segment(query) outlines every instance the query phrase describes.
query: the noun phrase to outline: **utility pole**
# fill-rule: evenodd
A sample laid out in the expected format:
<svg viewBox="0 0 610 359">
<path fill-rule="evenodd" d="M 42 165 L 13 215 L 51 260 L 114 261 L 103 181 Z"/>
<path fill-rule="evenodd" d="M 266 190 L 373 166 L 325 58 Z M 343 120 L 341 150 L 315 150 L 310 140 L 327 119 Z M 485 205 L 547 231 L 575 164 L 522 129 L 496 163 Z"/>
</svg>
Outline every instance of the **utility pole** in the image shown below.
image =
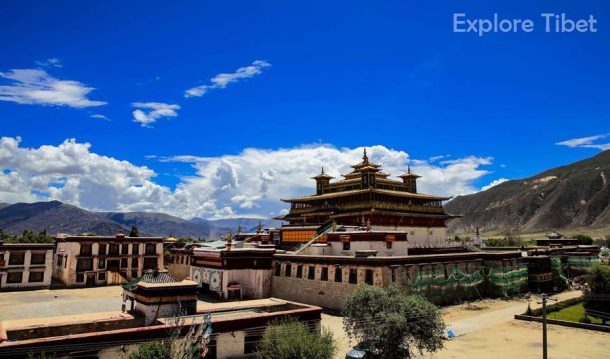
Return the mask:
<svg viewBox="0 0 610 359">
<path fill-rule="evenodd" d="M 542 304 L 542 313 L 543 317 L 542 321 L 543 339 L 543 359 L 548 359 L 547 344 L 547 306 L 546 308 L 547 303 L 547 299 L 549 299 L 557 301 L 556 299 L 548 298 L 548 295 L 543 293 L 542 295 L 541 293 L 542 302 L 538 302 L 538 304 Z"/>
</svg>

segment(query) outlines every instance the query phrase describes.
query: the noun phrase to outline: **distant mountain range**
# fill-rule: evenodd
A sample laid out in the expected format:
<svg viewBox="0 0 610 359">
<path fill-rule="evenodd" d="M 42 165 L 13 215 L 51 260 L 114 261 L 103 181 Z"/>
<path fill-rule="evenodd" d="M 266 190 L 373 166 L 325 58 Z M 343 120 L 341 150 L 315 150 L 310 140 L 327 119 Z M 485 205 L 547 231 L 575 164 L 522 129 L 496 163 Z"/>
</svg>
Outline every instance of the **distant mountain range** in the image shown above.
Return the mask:
<svg viewBox="0 0 610 359">
<path fill-rule="evenodd" d="M 473 232 L 477 226 L 484 231 L 503 231 L 516 228 L 525 233 L 539 232 L 554 229 L 584 228 L 597 229 L 610 229 L 610 149 L 593 157 L 567 165 L 551 169 L 528 178 L 508 181 L 474 194 L 457 197 L 446 204 L 445 208 L 448 213 L 461 215 L 464 217 L 450 222 L 449 229 L 451 233 Z"/>
<path fill-rule="evenodd" d="M 24 203 L 11 204 L 0 203 L 0 228 L 9 234 L 20 234 L 26 229 L 38 232 L 45 230 L 52 235 L 59 233 L 77 234 L 82 233 L 94 233 L 98 235 L 113 235 L 121 227 L 127 234 L 132 225 L 136 225 L 141 235 L 185 237 L 208 239 L 216 239 L 232 230 L 234 234 L 239 226 L 245 231 L 254 231 L 261 220 L 263 227 L 280 226 L 281 222 L 269 219 L 262 220 L 247 218 L 242 218 L 215 220 L 208 220 L 197 218 L 189 220 L 161 213 L 135 212 L 96 212 L 85 210 L 75 206 L 56 201 L 48 202 Z"/>
</svg>

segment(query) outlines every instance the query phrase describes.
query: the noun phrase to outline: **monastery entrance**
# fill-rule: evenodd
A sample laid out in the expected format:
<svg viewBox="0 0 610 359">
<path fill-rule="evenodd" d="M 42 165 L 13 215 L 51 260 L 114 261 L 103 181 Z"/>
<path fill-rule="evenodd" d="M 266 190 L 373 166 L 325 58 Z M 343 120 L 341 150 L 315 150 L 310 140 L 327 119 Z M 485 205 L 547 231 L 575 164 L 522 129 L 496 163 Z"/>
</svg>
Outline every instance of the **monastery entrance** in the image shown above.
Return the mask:
<svg viewBox="0 0 610 359">
<path fill-rule="evenodd" d="M 86 279 L 86 286 L 89 287 L 94 287 L 96 284 L 95 280 L 96 276 L 95 273 L 88 273 Z"/>
</svg>

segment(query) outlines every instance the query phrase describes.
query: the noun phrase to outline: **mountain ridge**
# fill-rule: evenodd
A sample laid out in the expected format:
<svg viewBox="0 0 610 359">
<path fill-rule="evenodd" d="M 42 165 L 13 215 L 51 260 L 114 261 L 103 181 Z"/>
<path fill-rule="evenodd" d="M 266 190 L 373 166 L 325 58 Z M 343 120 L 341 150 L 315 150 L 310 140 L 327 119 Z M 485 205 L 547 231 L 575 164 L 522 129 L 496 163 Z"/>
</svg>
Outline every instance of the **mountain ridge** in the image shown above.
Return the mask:
<svg viewBox="0 0 610 359">
<path fill-rule="evenodd" d="M 592 157 L 569 164 L 549 169 L 526 178 L 507 181 L 483 191 L 468 195 L 456 197 L 444 206 L 448 213 L 464 216 L 449 222 L 449 233 L 459 233 L 473 232 L 477 226 L 483 231 L 502 231 L 515 229 L 527 233 L 558 229 L 583 228 L 599 229 L 610 228 L 610 150 L 606 150 Z"/>
</svg>

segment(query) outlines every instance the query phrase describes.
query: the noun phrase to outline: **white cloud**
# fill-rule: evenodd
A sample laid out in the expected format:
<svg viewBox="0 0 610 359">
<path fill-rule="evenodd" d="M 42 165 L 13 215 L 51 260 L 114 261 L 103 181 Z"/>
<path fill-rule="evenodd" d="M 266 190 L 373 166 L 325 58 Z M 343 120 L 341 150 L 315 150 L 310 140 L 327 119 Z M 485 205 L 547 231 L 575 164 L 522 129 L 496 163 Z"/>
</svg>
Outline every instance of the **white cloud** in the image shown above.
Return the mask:
<svg viewBox="0 0 610 359">
<path fill-rule="evenodd" d="M 62 68 L 63 66 L 59 58 L 53 57 L 55 58 L 49 58 L 43 61 L 37 61 L 36 64 L 40 66 L 47 67 L 51 67 Z"/>
<path fill-rule="evenodd" d="M 111 120 L 109 118 L 104 115 L 100 114 L 91 114 L 90 116 L 91 118 L 102 119 L 107 121 Z"/>
<path fill-rule="evenodd" d="M 509 179 L 505 178 L 501 178 L 493 180 L 491 183 L 490 183 L 487 185 L 482 187 L 480 191 L 484 191 L 488 189 L 498 185 L 507 181 L 509 181 Z"/>
<path fill-rule="evenodd" d="M 318 173 L 323 165 L 326 172 L 336 177 L 351 171 L 349 165 L 361 162 L 362 148 L 338 148 L 328 145 L 316 145 L 274 150 L 248 148 L 238 154 L 215 157 L 177 156 L 168 158 L 148 157 L 155 160 L 191 163 L 196 173 L 183 177 L 173 190 L 156 182 L 154 171 L 146 167 L 91 152 L 91 145 L 70 139 L 57 146 L 46 145 L 38 148 L 21 147 L 21 138 L 3 137 L 0 142 L 0 202 L 30 201 L 55 199 L 94 210 L 133 211 L 148 211 L 163 212 L 185 218 L 196 217 L 208 218 L 263 217 L 285 213 L 287 206 L 279 199 L 311 194 L 315 191 L 314 181 L 309 178 Z M 408 153 L 378 145 L 367 147 L 370 160 L 382 165 L 384 171 L 394 176 L 404 173 L 409 162 L 413 172 L 423 176 L 419 181 L 419 192 L 448 196 L 472 193 L 478 190 L 472 183 L 489 172 L 481 167 L 491 164 L 491 158 L 473 156 L 435 164 L 410 159 Z"/>
<path fill-rule="evenodd" d="M 134 122 L 140 123 L 142 127 L 150 127 L 152 123 L 156 122 L 158 118 L 165 117 L 176 117 L 177 113 L 176 110 L 180 110 L 181 106 L 174 104 L 170 104 L 155 102 L 136 102 L 131 105 L 137 109 L 133 111 Z"/>
<path fill-rule="evenodd" d="M 576 138 L 555 143 L 558 145 L 566 146 L 572 148 L 592 148 L 602 150 L 602 151 L 610 149 L 610 143 L 593 143 L 601 139 L 607 138 L 610 134 L 602 134 L 586 137 L 580 138 Z"/>
<path fill-rule="evenodd" d="M 211 84 L 198 86 L 186 90 L 184 96 L 187 97 L 200 97 L 206 94 L 210 89 L 220 89 L 225 88 L 228 84 L 236 82 L 242 79 L 253 77 L 262 73 L 262 69 L 271 66 L 269 62 L 262 60 L 256 60 L 251 65 L 238 68 L 234 73 L 221 73 L 210 79 Z"/>
<path fill-rule="evenodd" d="M 0 79 L 5 79 L 9 81 L 9 85 L 0 85 L 0 101 L 4 101 L 13 102 L 21 104 L 33 104 L 55 106 L 67 106 L 77 108 L 91 107 L 105 105 L 107 102 L 90 100 L 86 97 L 94 88 L 89 87 L 77 81 L 67 80 L 59 80 L 49 75 L 46 71 L 38 69 L 14 69 L 7 72 L 0 72 Z"/>
</svg>

